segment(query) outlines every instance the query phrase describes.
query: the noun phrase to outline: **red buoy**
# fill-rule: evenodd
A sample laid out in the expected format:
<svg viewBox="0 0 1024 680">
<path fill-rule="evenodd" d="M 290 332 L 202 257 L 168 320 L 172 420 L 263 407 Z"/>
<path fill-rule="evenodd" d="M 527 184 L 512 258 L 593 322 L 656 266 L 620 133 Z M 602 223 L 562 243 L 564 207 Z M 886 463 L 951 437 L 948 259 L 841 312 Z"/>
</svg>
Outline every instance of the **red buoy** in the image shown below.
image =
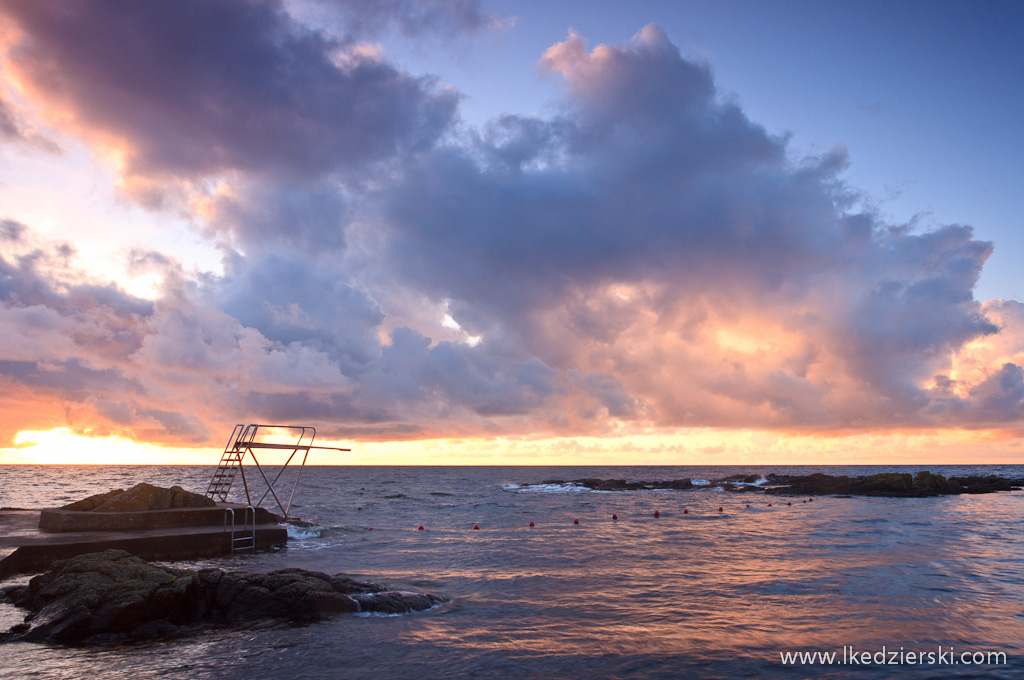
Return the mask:
<svg viewBox="0 0 1024 680">
<path fill-rule="evenodd" d="M 804 500 L 803 499 L 802 503 L 806 503 L 808 501 Z"/>
<path fill-rule="evenodd" d="M 685 509 L 684 507 L 683 514 L 688 514 L 688 509 Z"/>
<path fill-rule="evenodd" d="M 787 502 L 787 506 L 791 506 L 792 504 L 791 502 Z"/>
<path fill-rule="evenodd" d="M 618 519 L 617 514 L 613 514 L 612 517 L 613 520 L 617 520 Z"/>
<path fill-rule="evenodd" d="M 574 525 L 578 525 L 579 524 L 579 520 L 578 519 L 574 519 Z"/>
<path fill-rule="evenodd" d="M 813 502 L 813 498 L 809 498 L 808 500 L 809 502 Z"/>
<path fill-rule="evenodd" d="M 421 524 L 418 528 L 418 530 L 424 530 L 424 526 L 422 525 Z"/>
<path fill-rule="evenodd" d="M 718 509 L 719 512 L 723 512 L 723 507 L 720 506 Z"/>
<path fill-rule="evenodd" d="M 529 524 L 530 527 L 534 527 L 535 526 L 533 521 L 530 521 Z"/>
<path fill-rule="evenodd" d="M 654 517 L 656 518 L 660 517 L 660 512 L 656 510 L 654 513 Z"/>
<path fill-rule="evenodd" d="M 769 503 L 768 502 L 767 507 L 772 507 L 772 505 L 773 504 Z"/>
<path fill-rule="evenodd" d="M 478 525 L 474 525 L 473 530 L 479 530 L 479 526 Z"/>
<path fill-rule="evenodd" d="M 368 531 L 372 531 L 373 529 L 372 527 L 368 527 L 367 529 Z"/>
<path fill-rule="evenodd" d="M 751 506 L 748 504 L 746 504 L 745 507 L 748 508 Z"/>
</svg>

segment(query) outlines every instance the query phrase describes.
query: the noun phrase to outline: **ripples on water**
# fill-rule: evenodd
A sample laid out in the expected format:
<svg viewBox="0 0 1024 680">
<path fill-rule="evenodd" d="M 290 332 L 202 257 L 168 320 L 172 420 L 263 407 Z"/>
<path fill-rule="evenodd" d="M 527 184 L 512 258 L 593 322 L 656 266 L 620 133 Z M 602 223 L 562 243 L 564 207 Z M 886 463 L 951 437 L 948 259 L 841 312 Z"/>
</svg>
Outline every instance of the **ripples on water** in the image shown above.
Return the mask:
<svg viewBox="0 0 1024 680">
<path fill-rule="evenodd" d="M 248 632 L 216 632 L 169 643 L 72 650 L 17 643 L 0 648 L 0 676 L 51 678 L 112 676 L 215 678 L 450 677 L 858 677 L 1019 677 L 1024 636 L 1024 568 L 1021 561 L 1024 493 L 909 499 L 823 497 L 786 507 L 784 498 L 710 490 L 610 492 L 517 486 L 553 478 L 609 477 L 631 479 L 714 478 L 736 473 L 795 472 L 794 468 L 310 468 L 296 493 L 294 512 L 317 526 L 294 530 L 288 549 L 277 553 L 202 561 L 201 565 L 264 571 L 290 566 L 363 576 L 402 588 L 434 590 L 454 600 L 437 612 L 394 618 L 339 618 L 306 627 L 276 626 Z M 204 490 L 210 468 L 71 468 L 5 467 L 0 468 L 0 505 L 31 508 L 51 506 L 140 481 Z M 908 650 L 1004 651 L 1009 658 L 1006 666 L 782 666 L 780 650 L 837 651 L 847 644 L 860 651 Z M 944 474 L 979 472 L 1024 476 L 1020 467 L 933 468 Z M 888 468 L 814 468 L 832 474 L 861 474 L 898 469 Z M 17 614 L 4 606 L 0 625 Z"/>
</svg>

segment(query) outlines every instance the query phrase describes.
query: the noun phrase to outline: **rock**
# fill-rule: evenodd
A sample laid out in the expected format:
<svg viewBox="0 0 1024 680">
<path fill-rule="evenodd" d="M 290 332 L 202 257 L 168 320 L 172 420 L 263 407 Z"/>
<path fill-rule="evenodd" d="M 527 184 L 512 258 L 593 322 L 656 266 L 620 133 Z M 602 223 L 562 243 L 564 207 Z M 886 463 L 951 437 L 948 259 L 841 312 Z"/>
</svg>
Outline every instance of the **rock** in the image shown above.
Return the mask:
<svg viewBox="0 0 1024 680">
<path fill-rule="evenodd" d="M 354 595 L 350 598 L 358 603 L 361 611 L 385 614 L 402 614 L 427 609 L 437 604 L 437 600 L 432 600 L 432 595 L 420 595 L 408 593 L 388 592 L 361 594 Z"/>
<path fill-rule="evenodd" d="M 1009 479 L 1000 477 L 993 475 L 982 476 L 951 477 L 949 481 L 962 487 L 961 493 L 968 493 L 973 494 L 1012 490 L 1021 488 L 1024 484 L 1024 479 Z"/>
<path fill-rule="evenodd" d="M 121 550 L 109 550 L 55 562 L 51 571 L 34 577 L 27 586 L 9 587 L 0 592 L 2 599 L 30 611 L 23 622 L 0 634 L 0 642 L 17 640 L 66 644 L 90 644 L 181 635 L 216 626 L 236 626 L 261 620 L 308 621 L 346 612 L 406 613 L 428 609 L 444 601 L 436 595 L 388 591 L 379 585 L 300 569 L 286 569 L 264 574 L 206 569 L 194 571 L 157 566 Z"/>
<path fill-rule="evenodd" d="M 91 511 L 124 493 L 124 489 L 116 489 L 106 493 L 94 495 L 73 503 L 64 506 L 60 509 L 79 511 Z"/>
<path fill-rule="evenodd" d="M 1017 489 L 1024 486 L 1024 479 L 1008 479 L 995 476 L 953 477 L 946 479 L 943 475 L 920 470 L 916 475 L 905 473 L 883 473 L 858 477 L 832 476 L 819 473 L 803 476 L 768 475 L 769 482 L 772 486 L 765 490 L 767 494 L 784 495 L 848 495 L 906 497 L 923 497 L 967 493 L 986 493 Z"/>
<path fill-rule="evenodd" d="M 916 497 L 969 493 L 990 493 L 1024 488 L 1024 479 L 1008 479 L 993 475 L 946 478 L 942 475 L 928 471 L 918 471 L 915 476 L 908 473 L 882 473 L 858 477 L 834 476 L 818 473 L 807 475 L 784 475 L 770 474 L 763 478 L 758 475 L 737 474 L 714 480 L 702 488 L 714 488 L 741 493 L 766 493 L 776 495 L 818 495 Z M 544 480 L 541 485 L 562 485 L 571 484 L 599 491 L 621 491 L 663 489 L 685 490 L 695 488 L 690 479 L 630 482 L 622 479 L 604 479 L 586 478 L 572 481 L 556 480 Z"/>
<path fill-rule="evenodd" d="M 127 490 L 118 489 L 102 494 L 95 495 L 64 506 L 60 509 L 95 512 L 125 512 L 197 507 L 212 507 L 216 505 L 215 501 L 205 496 L 187 491 L 178 485 L 168 489 L 144 483 L 140 483 Z"/>
<path fill-rule="evenodd" d="M 688 489 L 693 487 L 690 479 L 667 480 L 657 481 L 645 481 L 629 482 L 623 479 L 605 479 L 587 478 L 567 482 L 562 480 L 547 480 L 540 483 L 544 485 L 556 485 L 573 484 L 594 490 L 603 491 L 620 491 L 666 489 Z"/>
</svg>

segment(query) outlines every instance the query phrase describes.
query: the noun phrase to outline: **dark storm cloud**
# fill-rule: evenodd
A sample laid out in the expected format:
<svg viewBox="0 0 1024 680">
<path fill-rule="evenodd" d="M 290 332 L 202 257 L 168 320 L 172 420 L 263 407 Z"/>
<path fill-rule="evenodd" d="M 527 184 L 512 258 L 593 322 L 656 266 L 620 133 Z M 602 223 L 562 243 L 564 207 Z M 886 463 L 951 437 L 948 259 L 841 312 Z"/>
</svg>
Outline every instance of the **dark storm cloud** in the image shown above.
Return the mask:
<svg viewBox="0 0 1024 680">
<path fill-rule="evenodd" d="M 2 9 L 25 34 L 9 56 L 35 97 L 58 118 L 69 118 L 86 133 L 123 147 L 128 175 L 193 178 L 230 170 L 287 172 L 305 175 L 355 168 L 403 150 L 430 146 L 449 124 L 458 99 L 454 94 L 434 91 L 430 85 L 369 56 L 350 53 L 323 35 L 294 22 L 276 0 L 182 0 L 175 2 L 137 2 L 133 0 L 105 0 L 75 4 L 4 1 Z"/>
</svg>

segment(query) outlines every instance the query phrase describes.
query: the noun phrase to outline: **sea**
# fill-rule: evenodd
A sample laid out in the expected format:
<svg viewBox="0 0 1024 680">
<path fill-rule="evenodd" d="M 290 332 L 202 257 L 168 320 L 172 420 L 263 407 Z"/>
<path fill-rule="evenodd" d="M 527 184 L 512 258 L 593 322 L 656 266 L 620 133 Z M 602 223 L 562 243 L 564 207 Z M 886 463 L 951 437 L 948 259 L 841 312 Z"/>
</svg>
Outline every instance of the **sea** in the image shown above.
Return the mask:
<svg viewBox="0 0 1024 680">
<path fill-rule="evenodd" d="M 263 623 L 246 629 L 216 630 L 181 639 L 74 648 L 19 642 L 0 645 L 0 678 L 374 678 L 982 678 L 1024 678 L 1024 492 L 918 498 L 840 497 L 795 498 L 723 491 L 698 482 L 735 475 L 823 473 L 853 475 L 924 470 L 949 475 L 989 474 L 1024 478 L 1024 466 L 848 466 L 308 467 L 293 482 L 276 484 L 278 500 L 309 526 L 291 526 L 286 549 L 173 564 L 261 572 L 293 567 L 350 575 L 402 590 L 438 593 L 450 601 L 434 610 L 401 616 L 345 615 L 312 624 Z M 205 492 L 212 467 L 0 466 L 0 506 L 42 509 L 141 482 Z M 693 490 L 593 491 L 566 482 L 583 478 L 654 480 L 690 478 L 699 483 Z M 0 629 L 19 623 L 25 612 L 0 604 Z M 236 483 L 233 500 L 246 498 Z M 27 575 L 1 584 L 27 582 Z M 263 505 L 276 509 L 272 494 Z"/>
</svg>

